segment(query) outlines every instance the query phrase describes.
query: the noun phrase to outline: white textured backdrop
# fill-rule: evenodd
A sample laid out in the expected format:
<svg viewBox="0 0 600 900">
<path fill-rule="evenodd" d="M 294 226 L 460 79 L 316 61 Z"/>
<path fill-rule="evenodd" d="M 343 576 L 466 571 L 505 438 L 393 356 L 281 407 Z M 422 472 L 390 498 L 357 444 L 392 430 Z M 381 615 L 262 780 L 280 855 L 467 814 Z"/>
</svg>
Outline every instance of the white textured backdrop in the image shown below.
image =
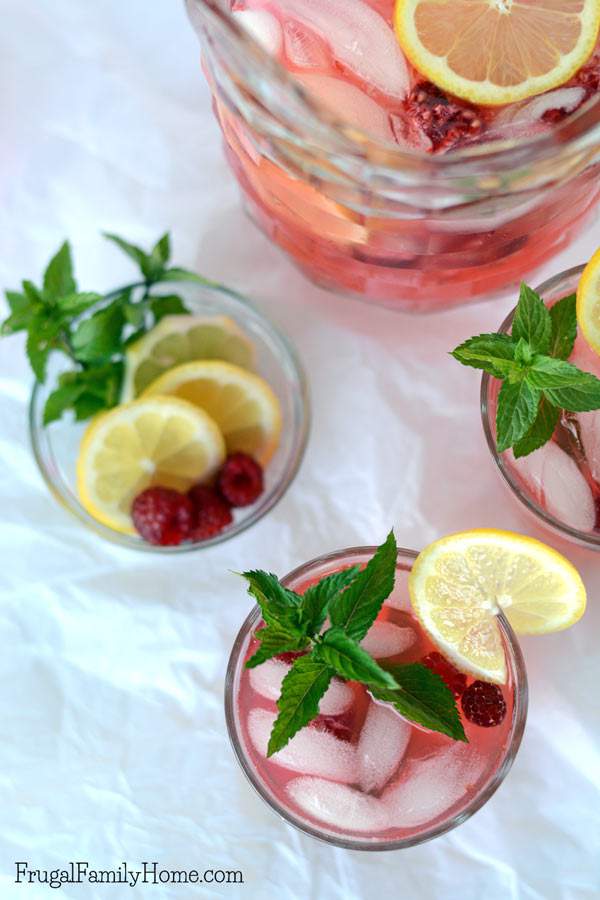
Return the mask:
<svg viewBox="0 0 600 900">
<path fill-rule="evenodd" d="M 409 318 L 326 294 L 310 286 L 244 217 L 223 158 L 193 35 L 177 0 L 0 0 L 0 286 L 15 287 L 21 277 L 36 277 L 65 235 L 73 240 L 79 278 L 88 289 L 107 288 L 129 279 L 129 264 L 98 237 L 103 228 L 147 244 L 168 227 L 173 231 L 176 260 L 247 293 L 294 339 L 310 376 L 314 405 L 313 435 L 299 477 L 278 507 L 251 531 L 215 549 L 169 560 L 121 551 L 87 533 L 49 498 L 29 454 L 25 410 L 31 381 L 19 337 L 0 344 L 0 613 L 0 863 L 2 900 L 41 900 L 53 896 L 106 900 L 208 897 L 443 900 L 590 900 L 600 895 L 600 657 L 599 556 L 567 548 L 586 580 L 590 601 L 586 619 L 569 633 L 524 642 L 531 684 L 530 716 L 522 749 L 506 782 L 488 805 L 464 826 L 437 841 L 404 852 L 362 855 L 321 845 L 279 821 L 246 784 L 229 748 L 222 711 L 222 684 L 229 649 L 250 602 L 229 570 L 258 565 L 282 574 L 302 561 L 340 546 L 378 542 L 393 523 L 400 543 L 413 549 L 450 530 L 486 525 L 537 532 L 505 492 L 484 445 L 478 413 L 479 376 L 451 361 L 445 353 L 463 338 L 498 325 L 511 304 L 481 305 L 430 318 Z M 156 859 L 167 868 L 242 868 L 244 887 L 63 887 L 60 891 L 14 885 L 16 859 L 49 869 L 80 858 L 99 868 Z M 547 274 L 584 260 L 598 241 L 591 231 L 547 270 Z"/>
</svg>

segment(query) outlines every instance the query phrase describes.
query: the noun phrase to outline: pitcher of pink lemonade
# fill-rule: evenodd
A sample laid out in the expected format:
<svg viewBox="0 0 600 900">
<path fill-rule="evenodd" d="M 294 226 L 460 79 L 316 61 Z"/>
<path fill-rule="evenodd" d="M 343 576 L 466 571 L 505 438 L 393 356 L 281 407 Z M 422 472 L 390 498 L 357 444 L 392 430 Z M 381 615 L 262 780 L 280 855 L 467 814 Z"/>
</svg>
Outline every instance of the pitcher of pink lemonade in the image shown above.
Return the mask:
<svg viewBox="0 0 600 900">
<path fill-rule="evenodd" d="M 473 299 L 506 295 L 525 276 L 565 247 L 582 227 L 599 198 L 600 116 L 600 51 L 597 44 L 597 13 L 584 0 L 576 8 L 589 18 L 579 24 L 572 3 L 573 29 L 587 29 L 591 37 L 579 68 L 563 67 L 558 86 L 512 102 L 492 106 L 461 99 L 429 79 L 407 59 L 399 40 L 398 7 L 433 4 L 432 0 L 259 0 L 186 0 L 189 16 L 201 39 L 204 69 L 213 93 L 214 108 L 223 132 L 226 155 L 242 189 L 243 201 L 250 218 L 317 284 L 405 311 L 438 311 Z M 542 2 L 543 11 L 521 6 L 521 14 L 546 14 L 536 25 L 548 29 L 551 16 L 564 12 Z M 435 0 L 440 15 L 456 25 L 451 0 Z M 512 13 L 512 4 L 490 4 L 497 11 Z"/>
</svg>

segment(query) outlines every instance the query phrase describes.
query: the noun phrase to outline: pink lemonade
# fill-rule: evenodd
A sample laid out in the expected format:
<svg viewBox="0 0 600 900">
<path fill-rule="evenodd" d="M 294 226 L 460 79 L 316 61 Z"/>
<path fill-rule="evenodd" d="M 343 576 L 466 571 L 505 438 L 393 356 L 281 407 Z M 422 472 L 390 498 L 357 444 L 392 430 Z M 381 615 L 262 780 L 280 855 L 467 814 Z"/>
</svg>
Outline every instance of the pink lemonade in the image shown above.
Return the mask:
<svg viewBox="0 0 600 900">
<path fill-rule="evenodd" d="M 256 609 L 241 631 L 231 656 L 227 687 L 228 725 L 234 747 L 244 770 L 263 798 L 290 822 L 313 835 L 340 845 L 362 849 L 390 849 L 417 843 L 441 833 L 463 821 L 489 798 L 508 770 L 517 749 L 524 724 L 526 700 L 526 681 L 520 653 L 509 627 L 501 621 L 509 678 L 502 691 L 506 706 L 506 716 L 497 727 L 479 727 L 462 716 L 469 743 L 460 742 L 414 725 L 401 717 L 390 705 L 375 701 L 363 685 L 334 679 L 320 704 L 320 716 L 301 731 L 278 753 L 268 759 L 265 753 L 282 681 L 291 664 L 290 658 L 277 658 L 248 671 L 242 665 L 259 646 L 253 635 L 262 622 Z M 418 662 L 436 649 L 411 612 L 406 580 L 414 555 L 400 551 L 396 586 L 362 644 L 373 657 L 392 663 Z M 286 579 L 286 585 L 301 593 L 319 577 L 368 558 L 369 551 L 352 551 L 312 563 Z M 467 687 L 474 680 L 467 676 Z"/>
<path fill-rule="evenodd" d="M 448 307 L 477 296 L 502 294 L 568 244 L 599 197 L 597 140 L 588 139 L 599 118 L 600 50 L 567 84 L 548 93 L 503 108 L 477 107 L 444 94 L 412 68 L 402 53 L 392 27 L 394 0 L 234 0 L 233 21 L 260 43 L 317 105 L 309 108 L 270 67 L 261 72 L 256 61 L 230 37 L 222 48 L 203 17 L 220 0 L 187 0 L 195 23 L 210 36 L 205 63 L 224 137 L 227 157 L 242 187 L 250 217 L 317 283 L 408 310 L 427 311 Z M 588 134 L 587 148 L 575 165 L 569 121 Z M 318 109 L 335 116 L 334 133 Z M 333 147 L 342 130 L 347 144 Z"/>
<path fill-rule="evenodd" d="M 526 498 L 532 511 L 549 517 L 545 523 L 588 546 L 600 548 L 600 410 L 582 413 L 563 412 L 551 441 L 528 456 L 516 459 L 510 449 L 501 455 L 501 470 L 521 500 Z M 572 293 L 576 288 L 581 269 L 576 269 L 559 276 L 550 283 L 547 290 L 543 285 L 538 291 L 550 304 Z M 600 379 L 600 358 L 579 333 L 569 361 L 582 370 L 590 372 Z M 484 393 L 488 398 L 484 422 L 488 422 L 486 432 L 493 436 L 499 384 L 496 380 L 484 378 Z M 506 330 L 509 325 L 507 321 L 500 330 Z"/>
</svg>

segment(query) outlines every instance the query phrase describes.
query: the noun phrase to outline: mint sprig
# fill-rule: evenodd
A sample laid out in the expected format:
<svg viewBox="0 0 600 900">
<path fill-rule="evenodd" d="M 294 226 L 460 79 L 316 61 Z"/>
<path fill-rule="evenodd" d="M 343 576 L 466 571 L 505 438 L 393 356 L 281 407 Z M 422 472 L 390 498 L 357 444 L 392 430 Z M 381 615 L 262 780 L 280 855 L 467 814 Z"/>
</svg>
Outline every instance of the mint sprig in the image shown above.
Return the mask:
<svg viewBox="0 0 600 900">
<path fill-rule="evenodd" d="M 252 668 L 284 652 L 303 650 L 284 679 L 277 704 L 279 713 L 273 727 L 268 747 L 269 756 L 282 749 L 296 733 L 318 715 L 320 702 L 333 677 L 360 682 L 366 685 L 374 697 L 393 704 L 401 714 L 412 721 L 461 741 L 466 739 L 453 694 L 440 677 L 421 664 L 387 667 L 374 660 L 360 644 L 394 586 L 397 556 L 395 536 L 392 531 L 363 569 L 353 566 L 327 576 L 308 588 L 302 596 L 284 587 L 274 575 L 259 570 L 244 573 L 249 592 L 259 604 L 265 624 L 254 635 L 261 645 L 245 665 Z M 327 617 L 331 627 L 322 630 Z"/>
<path fill-rule="evenodd" d="M 138 339 L 166 315 L 188 313 L 185 302 L 178 294 L 155 294 L 156 286 L 169 281 L 188 281 L 214 286 L 212 282 L 188 270 L 170 266 L 171 244 L 168 232 L 161 237 L 149 252 L 113 234 L 105 235 L 134 261 L 140 269 L 142 280 L 106 294 L 79 290 L 74 273 L 70 242 L 65 241 L 50 261 L 43 275 L 41 288 L 27 279 L 22 282 L 21 290 L 7 290 L 5 294 L 10 313 L 0 328 L 0 335 L 5 336 L 23 331 L 27 333 L 26 350 L 36 381 L 45 382 L 50 355 L 58 351 L 70 360 L 72 368 L 60 375 L 47 400 L 44 412 L 44 425 L 58 419 L 68 410 L 72 410 L 77 420 L 83 420 L 118 403 L 121 389 L 124 355 L 129 344 Z"/>
<path fill-rule="evenodd" d="M 481 369 L 503 382 L 498 397 L 496 417 L 496 438 L 498 451 L 502 452 L 512 447 L 515 457 L 522 457 L 538 449 L 551 439 L 563 412 L 580 412 L 600 409 L 600 379 L 566 362 L 572 352 L 577 334 L 576 295 L 568 295 L 548 309 L 539 294 L 523 283 L 510 334 L 496 333 L 474 336 L 457 347 L 451 355 L 464 365 Z"/>
</svg>

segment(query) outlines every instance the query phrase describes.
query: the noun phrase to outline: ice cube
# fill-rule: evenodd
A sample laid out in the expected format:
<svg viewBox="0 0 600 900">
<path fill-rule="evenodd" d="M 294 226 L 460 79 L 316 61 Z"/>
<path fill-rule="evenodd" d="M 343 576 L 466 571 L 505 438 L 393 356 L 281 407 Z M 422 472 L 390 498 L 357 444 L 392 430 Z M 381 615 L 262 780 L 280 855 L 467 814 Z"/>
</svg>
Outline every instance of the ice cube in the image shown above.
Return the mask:
<svg viewBox="0 0 600 900">
<path fill-rule="evenodd" d="M 294 20 L 287 20 L 284 24 L 284 43 L 286 55 L 292 64 L 300 68 L 327 68 L 328 58 L 324 44 L 309 28 Z"/>
<path fill-rule="evenodd" d="M 291 799 L 306 813 L 318 820 L 346 832 L 366 832 L 372 834 L 389 828 L 389 815 L 387 807 L 379 800 L 347 786 L 318 778 L 308 777 L 295 778 L 287 784 L 287 790 Z"/>
<path fill-rule="evenodd" d="M 399 782 L 384 793 L 382 801 L 389 811 L 391 826 L 399 828 L 412 828 L 431 823 L 445 813 L 462 798 L 469 794 L 480 779 L 485 767 L 485 760 L 473 751 L 470 746 L 456 745 L 427 759 L 413 761 L 403 771 Z"/>
<path fill-rule="evenodd" d="M 277 55 L 281 49 L 283 41 L 282 30 L 278 19 L 266 10 L 257 9 L 255 10 L 236 10 L 232 14 L 242 27 L 271 55 Z"/>
<path fill-rule="evenodd" d="M 282 680 L 292 667 L 287 663 L 273 658 L 258 666 L 249 670 L 249 679 L 252 688 L 263 697 L 275 701 L 280 697 Z M 349 708 L 353 700 L 353 693 L 351 688 L 343 682 L 337 679 L 332 679 L 329 688 L 319 703 L 319 712 L 323 715 L 339 715 Z"/>
<path fill-rule="evenodd" d="M 392 140 L 393 136 L 386 111 L 365 93 L 351 83 L 327 75 L 299 73 L 295 73 L 295 78 L 319 101 L 339 117 L 372 137 L 388 141 Z"/>
<path fill-rule="evenodd" d="M 379 791 L 384 787 L 397 770 L 405 753 L 412 731 L 412 726 L 398 715 L 391 707 L 372 702 L 369 708 L 357 745 L 358 783 L 364 791 Z"/>
<path fill-rule="evenodd" d="M 573 528 L 583 531 L 589 531 L 594 528 L 596 517 L 594 500 L 590 487 L 573 459 L 558 446 L 553 440 L 527 456 L 516 459 L 511 449 L 506 454 L 508 463 L 518 474 L 537 503 L 563 523 Z"/>
<path fill-rule="evenodd" d="M 369 86 L 377 88 L 388 95 L 404 99 L 409 89 L 409 76 L 407 64 L 392 29 L 385 19 L 362 0 L 352 0 L 351 4 L 344 0 L 279 0 L 278 5 L 285 13 L 312 29 L 328 43 L 334 56 Z"/>
<path fill-rule="evenodd" d="M 410 612 L 412 611 L 408 586 L 408 582 L 409 572 L 404 570 L 397 571 L 396 574 L 394 587 L 392 592 L 384 602 L 384 605 L 401 611 Z"/>
<path fill-rule="evenodd" d="M 525 127 L 537 124 L 541 121 L 545 113 L 554 110 L 563 110 L 568 114 L 574 111 L 585 99 L 585 91 L 583 87 L 574 86 L 560 88 L 535 97 L 527 102 L 519 104 L 511 104 L 501 111 L 496 117 L 493 124 L 495 130 L 505 126 L 521 126 Z"/>
<path fill-rule="evenodd" d="M 413 629 L 409 627 L 401 627 L 386 621 L 376 621 L 361 642 L 361 646 L 372 656 L 376 659 L 381 659 L 398 655 L 409 649 L 416 642 L 416 635 Z"/>
<path fill-rule="evenodd" d="M 600 411 L 597 410 L 589 412 L 576 414 L 579 425 L 579 431 L 586 458 L 593 478 L 600 484 Z"/>
<path fill-rule="evenodd" d="M 298 732 L 284 748 L 271 757 L 272 761 L 292 771 L 329 778 L 342 783 L 350 783 L 356 780 L 356 752 L 354 746 L 347 742 L 340 740 L 330 733 L 311 727 L 305 727 Z M 266 757 L 269 738 L 276 715 L 264 709 L 256 708 L 250 711 L 248 718 L 248 729 L 252 743 L 258 753 Z"/>
<path fill-rule="evenodd" d="M 600 482 L 600 413 L 596 411 L 577 414 L 581 439 L 586 456 L 592 475 L 596 481 Z M 582 370 L 591 373 L 600 378 L 600 357 L 589 345 L 580 333 L 576 339 L 574 349 L 569 361 Z"/>
</svg>

